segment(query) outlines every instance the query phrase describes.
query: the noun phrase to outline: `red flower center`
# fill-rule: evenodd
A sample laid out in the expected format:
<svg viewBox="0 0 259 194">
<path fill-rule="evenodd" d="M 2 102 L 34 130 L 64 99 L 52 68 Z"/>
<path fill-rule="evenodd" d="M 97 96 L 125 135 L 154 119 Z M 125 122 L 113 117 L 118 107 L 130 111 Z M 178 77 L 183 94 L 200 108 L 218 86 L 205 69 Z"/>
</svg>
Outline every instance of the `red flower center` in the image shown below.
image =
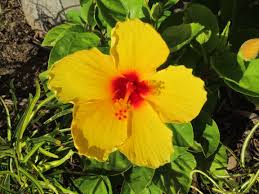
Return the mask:
<svg viewBox="0 0 259 194">
<path fill-rule="evenodd" d="M 138 74 L 135 72 L 127 72 L 113 79 L 111 84 L 112 92 L 112 98 L 115 103 L 118 100 L 123 99 L 123 100 L 131 105 L 136 108 L 139 107 L 144 100 L 144 97 L 149 93 L 151 89 L 147 82 L 148 81 L 141 81 Z"/>
</svg>

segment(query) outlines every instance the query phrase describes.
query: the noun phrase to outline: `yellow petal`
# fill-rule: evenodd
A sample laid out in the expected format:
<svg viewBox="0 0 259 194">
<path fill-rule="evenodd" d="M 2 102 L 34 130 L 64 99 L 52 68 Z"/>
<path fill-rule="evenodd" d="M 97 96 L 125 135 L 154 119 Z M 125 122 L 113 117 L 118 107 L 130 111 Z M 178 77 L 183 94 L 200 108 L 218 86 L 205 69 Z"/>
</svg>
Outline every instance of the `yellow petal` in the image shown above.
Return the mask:
<svg viewBox="0 0 259 194">
<path fill-rule="evenodd" d="M 115 27 L 112 31 L 112 37 L 111 52 L 118 68 L 121 72 L 128 71 L 136 71 L 140 73 L 151 73 L 155 71 L 157 67 L 164 63 L 167 58 L 169 54 L 169 50 L 166 44 L 160 35 L 150 24 L 144 23 L 137 19 L 122 22 L 118 22 Z"/>
<path fill-rule="evenodd" d="M 64 102 L 73 101 L 78 98 L 86 100 L 99 99 L 103 99 L 110 95 L 110 82 L 111 78 L 115 73 L 115 66 L 113 62 L 112 57 L 107 55 L 102 54 L 98 49 L 94 48 L 92 49 L 79 51 L 65 57 L 61 60 L 54 64 L 49 74 L 50 75 L 49 86 L 50 89 L 56 91 L 59 98 Z"/>
<path fill-rule="evenodd" d="M 258 56 L 259 52 L 259 38 L 253 38 L 255 39 L 246 40 L 248 41 L 244 42 L 240 48 L 240 51 L 243 58 L 247 61 L 252 60 L 250 59 L 254 59 Z"/>
<path fill-rule="evenodd" d="M 158 115 L 152 108 L 148 103 L 144 102 L 144 104 L 139 108 L 133 111 L 132 116 L 132 122 L 129 129 L 129 133 L 130 137 L 126 141 L 119 149 L 127 158 L 135 164 L 141 166 L 145 166 L 151 168 L 156 168 L 170 161 L 170 157 L 172 153 L 173 149 L 172 144 L 172 132 L 165 125 L 160 119 Z"/>
<path fill-rule="evenodd" d="M 75 102 L 73 114 L 72 131 L 74 135 L 77 134 L 77 138 L 74 136 L 74 142 L 80 153 L 89 157 L 94 157 L 98 159 L 100 158 L 100 155 L 105 156 L 107 155 L 104 153 L 109 153 L 113 151 L 125 141 L 127 137 L 127 118 L 120 120 L 115 116 L 115 107 L 110 101 L 107 100 L 88 102 L 79 101 Z M 97 153 L 88 151 L 92 148 L 98 150 Z M 88 143 L 82 143 L 86 141 Z"/>
<path fill-rule="evenodd" d="M 79 130 L 81 129 L 76 127 L 78 126 L 74 123 L 72 126 L 72 134 L 75 146 L 78 150 L 79 154 L 82 155 L 101 161 L 103 161 L 107 160 L 109 155 L 112 151 L 113 150 L 107 150 L 101 149 L 95 146 L 89 146 L 88 140 L 84 137 L 82 130 Z"/>
<path fill-rule="evenodd" d="M 155 88 L 151 95 L 147 97 L 147 99 L 159 113 L 161 117 L 164 122 L 188 122 L 195 118 L 199 113 L 201 109 L 206 101 L 206 96 L 207 94 L 204 88 L 204 82 L 199 78 L 192 75 L 192 70 L 187 68 L 183 66 L 171 66 L 166 69 L 159 71 L 151 78 L 150 82 Z"/>
</svg>

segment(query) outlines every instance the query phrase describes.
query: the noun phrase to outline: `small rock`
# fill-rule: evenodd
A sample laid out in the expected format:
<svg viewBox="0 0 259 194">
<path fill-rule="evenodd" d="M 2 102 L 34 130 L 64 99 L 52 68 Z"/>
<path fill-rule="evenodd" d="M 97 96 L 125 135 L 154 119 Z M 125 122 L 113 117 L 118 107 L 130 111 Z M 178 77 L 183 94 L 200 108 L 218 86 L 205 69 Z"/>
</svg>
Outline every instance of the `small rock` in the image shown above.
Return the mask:
<svg viewBox="0 0 259 194">
<path fill-rule="evenodd" d="M 228 160 L 228 164 L 227 169 L 230 170 L 231 170 L 237 167 L 237 162 L 234 156 L 230 156 Z"/>
<path fill-rule="evenodd" d="M 35 30 L 39 30 L 44 31 L 48 30 L 49 27 L 57 24 L 61 22 L 65 19 L 65 14 L 68 10 L 73 9 L 78 9 L 80 6 L 80 0 L 21 0 L 22 8 L 26 19 L 29 25 Z"/>
</svg>

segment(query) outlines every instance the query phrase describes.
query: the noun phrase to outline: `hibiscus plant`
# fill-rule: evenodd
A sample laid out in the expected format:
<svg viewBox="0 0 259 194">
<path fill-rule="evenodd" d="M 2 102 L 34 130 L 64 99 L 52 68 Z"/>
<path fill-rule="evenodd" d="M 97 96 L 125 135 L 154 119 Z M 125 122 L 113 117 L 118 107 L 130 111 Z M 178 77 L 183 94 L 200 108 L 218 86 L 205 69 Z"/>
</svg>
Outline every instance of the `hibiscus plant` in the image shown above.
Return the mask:
<svg viewBox="0 0 259 194">
<path fill-rule="evenodd" d="M 48 69 L 41 73 L 37 82 L 35 95 L 30 95 L 27 108 L 22 113 L 16 106 L 15 89 L 11 87 L 14 103 L 11 111 L 1 99 L 6 112 L 8 122 L 6 137 L 0 137 L 0 182 L 0 193 L 56 193 L 109 194 L 114 193 L 133 194 L 222 193 L 257 193 L 256 185 L 259 176 L 258 165 L 247 166 L 246 151 L 250 140 L 259 125 L 255 123 L 242 145 L 240 157 L 236 155 L 228 146 L 221 142 L 219 127 L 213 118 L 220 102 L 222 88 L 237 92 L 256 105 L 259 98 L 259 33 L 243 34 L 242 39 L 237 32 L 241 30 L 241 22 L 237 20 L 238 11 L 243 1 L 207 1 L 198 0 L 184 2 L 177 0 L 80 0 L 80 9 L 67 12 L 65 22 L 50 29 L 45 36 L 41 46 L 51 48 L 48 64 Z M 228 171 L 228 155 L 234 159 L 241 170 L 239 174 Z M 13 122 L 10 118 L 10 111 L 18 115 Z"/>
</svg>

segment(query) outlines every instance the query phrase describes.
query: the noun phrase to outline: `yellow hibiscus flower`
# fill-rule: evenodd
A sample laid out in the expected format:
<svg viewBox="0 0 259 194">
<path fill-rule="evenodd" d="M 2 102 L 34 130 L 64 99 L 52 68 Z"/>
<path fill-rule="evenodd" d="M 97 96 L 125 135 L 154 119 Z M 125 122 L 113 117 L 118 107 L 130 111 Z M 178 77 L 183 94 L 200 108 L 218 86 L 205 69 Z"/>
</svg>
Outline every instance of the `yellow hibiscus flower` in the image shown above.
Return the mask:
<svg viewBox="0 0 259 194">
<path fill-rule="evenodd" d="M 170 161 L 170 157 L 173 151 L 172 142 L 172 131 L 166 127 L 165 122 L 188 122 L 197 116 L 206 100 L 206 92 L 204 88 L 204 81 L 192 75 L 192 70 L 181 66 L 172 66 L 157 72 L 156 68 L 165 62 L 169 54 L 169 49 L 159 34 L 151 26 L 136 19 L 118 23 L 112 31 L 110 55 L 105 55 L 95 48 L 76 52 L 55 63 L 50 72 L 49 86 L 63 102 L 70 102 L 74 103 L 73 118 L 71 128 L 75 146 L 78 150 L 79 154 L 102 161 L 106 160 L 111 152 L 117 149 L 136 165 L 156 168 Z"/>
</svg>

